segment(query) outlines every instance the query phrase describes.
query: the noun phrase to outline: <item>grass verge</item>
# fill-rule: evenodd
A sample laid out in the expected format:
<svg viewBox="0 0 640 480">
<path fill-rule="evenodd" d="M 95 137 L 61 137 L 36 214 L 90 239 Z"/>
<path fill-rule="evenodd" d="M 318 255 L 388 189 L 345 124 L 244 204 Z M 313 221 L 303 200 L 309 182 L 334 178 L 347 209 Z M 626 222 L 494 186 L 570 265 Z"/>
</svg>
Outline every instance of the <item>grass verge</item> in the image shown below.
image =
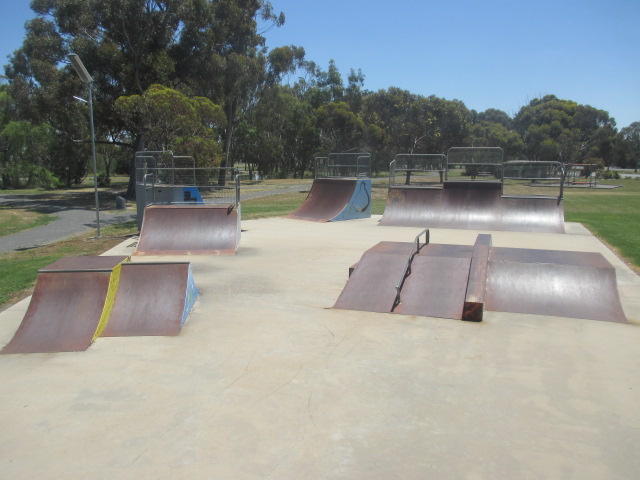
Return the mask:
<svg viewBox="0 0 640 480">
<path fill-rule="evenodd" d="M 57 218 L 52 215 L 22 209 L 18 209 L 2 206 L 0 209 L 0 237 L 11 235 L 16 233 L 49 223 Z"/>
<path fill-rule="evenodd" d="M 624 261 L 634 269 L 636 273 L 640 273 L 640 237 L 638 233 L 640 225 L 640 181 L 630 179 L 609 181 L 607 183 L 618 185 L 622 185 L 622 188 L 610 189 L 566 189 L 565 194 L 565 221 L 581 223 L 599 238 L 612 247 Z"/>
<path fill-rule="evenodd" d="M 16 252 L 8 253 L 0 255 L 0 277 L 2 281 L 0 285 L 0 309 L 8 306 L 31 294 L 37 275 L 38 270 L 66 256 L 98 255 L 121 243 L 126 238 L 138 232 L 135 222 L 128 222 L 118 225 L 104 227 L 101 238 L 95 238 L 88 234 L 81 235 L 68 240 L 42 247 Z"/>
</svg>

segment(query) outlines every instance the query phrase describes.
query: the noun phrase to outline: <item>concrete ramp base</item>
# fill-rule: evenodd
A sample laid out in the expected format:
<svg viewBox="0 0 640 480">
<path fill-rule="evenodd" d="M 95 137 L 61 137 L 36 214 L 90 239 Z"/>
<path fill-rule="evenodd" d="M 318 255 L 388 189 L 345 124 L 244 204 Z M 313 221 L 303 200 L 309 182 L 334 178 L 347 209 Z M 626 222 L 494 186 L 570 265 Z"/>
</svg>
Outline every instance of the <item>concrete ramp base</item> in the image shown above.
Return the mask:
<svg viewBox="0 0 640 480">
<path fill-rule="evenodd" d="M 387 202 L 383 216 L 379 224 L 383 226 L 403 226 L 416 227 L 535 232 L 550 233 L 565 233 L 563 203 L 558 204 L 557 198 L 547 197 L 501 196 L 501 182 L 451 182 L 444 182 L 443 188 L 427 187 L 391 187 L 388 193 Z"/>
<path fill-rule="evenodd" d="M 110 283 L 117 282 L 117 276 L 123 261 L 128 260 L 126 256 L 89 256 L 85 257 L 68 257 L 55 262 L 39 271 L 33 295 L 23 321 L 12 339 L 0 353 L 45 353 L 83 351 L 90 346 L 102 322 L 106 321 L 104 307 Z"/>
<path fill-rule="evenodd" d="M 310 192 L 302 205 L 286 217 L 295 219 L 321 222 L 340 221 L 371 217 L 371 179 L 329 178 L 314 179 Z"/>
<path fill-rule="evenodd" d="M 107 325 L 100 336 L 107 337 L 136 336 L 173 336 L 178 335 L 199 293 L 194 281 L 189 262 L 137 263 L 123 264 L 120 276 L 120 281 L 113 299 L 113 304 Z"/>
<path fill-rule="evenodd" d="M 241 216 L 239 207 L 214 205 L 154 205 L 146 208 L 138 245 L 133 255 L 204 255 L 235 254 L 240 240 L 240 226 Z"/>
<path fill-rule="evenodd" d="M 491 247 L 491 235 L 479 235 L 475 247 L 440 244 L 427 244 L 410 260 L 413 243 L 393 243 L 392 250 L 386 241 L 366 251 L 355 267 L 333 308 L 481 321 L 485 310 L 619 322 L 627 322 L 620 302 L 614 267 L 599 253 Z M 403 271 L 410 263 L 409 273 L 403 280 Z M 397 286 L 402 286 L 397 297 Z M 393 250 L 391 254 L 380 253 Z"/>
</svg>

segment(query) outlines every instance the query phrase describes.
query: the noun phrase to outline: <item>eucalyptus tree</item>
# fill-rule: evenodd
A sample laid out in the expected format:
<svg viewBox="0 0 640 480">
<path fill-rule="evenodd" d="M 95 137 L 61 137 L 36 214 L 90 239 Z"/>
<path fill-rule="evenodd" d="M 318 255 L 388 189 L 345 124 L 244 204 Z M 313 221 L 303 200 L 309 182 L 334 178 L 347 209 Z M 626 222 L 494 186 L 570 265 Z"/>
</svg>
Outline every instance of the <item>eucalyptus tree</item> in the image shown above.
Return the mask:
<svg viewBox="0 0 640 480">
<path fill-rule="evenodd" d="M 580 163 L 589 158 L 599 158 L 608 166 L 612 160 L 613 144 L 615 133 L 615 120 L 609 116 L 608 112 L 586 105 L 581 105 L 573 101 L 559 99 L 553 95 L 548 95 L 540 99 L 534 99 L 527 106 L 522 107 L 514 119 L 515 128 L 523 137 L 528 158 L 534 160 L 557 160 L 567 163 Z"/>
<path fill-rule="evenodd" d="M 211 166 L 220 164 L 222 149 L 218 141 L 220 134 L 226 123 L 226 119 L 221 107 L 204 97 L 190 97 L 176 90 L 161 85 L 153 84 L 141 95 L 124 96 L 117 99 L 115 105 L 127 124 L 135 125 L 141 130 L 137 133 L 145 135 L 150 150 L 171 150 L 194 157 L 197 166 Z"/>
<path fill-rule="evenodd" d="M 622 129 L 620 131 L 617 135 L 615 149 L 619 167 L 633 168 L 637 172 L 640 165 L 640 122 L 632 122 L 629 126 Z"/>
<path fill-rule="evenodd" d="M 188 94 L 206 97 L 225 108 L 226 124 L 222 134 L 225 144 L 225 160 L 229 158 L 233 128 L 239 113 L 247 111 L 258 102 L 263 92 L 304 57 L 304 50 L 296 47 L 284 47 L 267 52 L 263 37 L 258 31 L 259 26 L 278 26 L 284 22 L 284 15 L 274 15 L 272 5 L 266 0 L 187 0 L 180 2 L 166 0 L 33 0 L 31 6 L 37 16 L 27 24 L 25 39 L 21 48 L 14 53 L 6 70 L 15 97 L 25 118 L 50 123 L 60 134 L 60 143 L 66 143 L 65 154 L 71 154 L 71 140 L 82 140 L 81 116 L 75 114 L 79 108 L 71 98 L 82 92 L 82 85 L 66 62 L 66 55 L 72 51 L 78 54 L 94 79 L 96 128 L 98 141 L 110 141 L 117 130 L 130 133 L 130 141 L 121 143 L 137 151 L 145 147 L 144 127 L 134 124 L 125 124 L 114 107 L 115 100 L 121 96 L 142 95 L 154 83 L 185 90 Z M 133 194 L 133 183 L 128 191 Z"/>
<path fill-rule="evenodd" d="M 235 124 L 255 107 L 268 89 L 279 83 L 283 76 L 296 70 L 304 61 L 304 49 L 293 46 L 280 47 L 268 52 L 265 46 L 265 38 L 258 30 L 259 25 L 268 28 L 281 26 L 286 21 L 283 13 L 276 15 L 270 2 L 262 0 L 191 0 L 180 38 L 173 49 L 177 71 L 184 84 L 195 93 L 209 98 L 223 106 L 227 120 L 224 135 L 225 166 L 232 166 L 231 150 L 233 143 L 233 132 Z"/>
<path fill-rule="evenodd" d="M 320 136 L 322 146 L 326 152 L 341 152 L 364 146 L 364 141 L 366 138 L 367 127 L 365 123 L 358 115 L 351 111 L 346 102 L 332 102 L 318 108 L 316 112 L 316 123 Z"/>
<path fill-rule="evenodd" d="M 369 93 L 363 99 L 363 118 L 369 125 L 375 125 L 384 131 L 384 138 L 377 157 L 384 157 L 388 163 L 397 153 L 445 153 L 449 147 L 465 145 L 469 134 L 469 112 L 462 102 L 446 100 L 435 96 L 424 97 L 396 87 Z"/>
<path fill-rule="evenodd" d="M 117 133 L 127 129 L 115 110 L 114 101 L 118 96 L 143 93 L 152 83 L 169 81 L 175 69 L 168 50 L 180 26 L 179 14 L 181 2 L 142 0 L 32 0 L 31 7 L 37 16 L 26 24 L 26 35 L 22 45 L 12 56 L 5 70 L 10 79 L 11 91 L 17 99 L 22 118 L 38 123 L 49 123 L 55 130 L 59 138 L 54 152 L 58 172 L 64 175 L 66 183 L 78 182 L 85 172 L 89 141 L 86 107 L 74 100 L 73 96 L 85 96 L 85 88 L 65 59 L 72 50 L 79 55 L 93 78 L 96 137 L 99 143 L 113 143 L 113 137 L 123 137 Z M 133 148 L 142 147 L 144 138 L 140 138 L 117 143 Z"/>
<path fill-rule="evenodd" d="M 513 127 L 513 121 L 505 112 L 495 109 L 489 109 L 471 116 L 476 119 L 471 126 L 471 142 L 473 146 L 480 147 L 500 147 L 504 150 L 505 159 L 509 160 L 525 158 L 525 146 L 521 136 Z"/>
</svg>

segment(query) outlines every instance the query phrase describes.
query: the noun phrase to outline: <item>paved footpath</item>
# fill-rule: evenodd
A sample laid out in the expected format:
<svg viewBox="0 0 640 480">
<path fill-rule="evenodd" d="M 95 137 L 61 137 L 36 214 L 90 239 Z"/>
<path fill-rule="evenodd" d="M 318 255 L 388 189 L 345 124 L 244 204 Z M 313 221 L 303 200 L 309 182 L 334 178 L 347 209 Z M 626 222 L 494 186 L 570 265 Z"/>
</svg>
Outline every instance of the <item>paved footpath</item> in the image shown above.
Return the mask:
<svg viewBox="0 0 640 480">
<path fill-rule="evenodd" d="M 11 207 L 31 209 L 44 213 L 50 213 L 58 218 L 48 224 L 0 238 L 0 253 L 25 250 L 39 247 L 64 240 L 96 229 L 96 215 L 95 210 L 69 205 L 63 202 L 44 201 L 21 195 L 11 195 L 7 196 L 0 196 L 0 205 L 7 205 Z M 117 224 L 136 219 L 137 215 L 134 202 L 129 202 L 130 209 L 118 211 L 100 211 L 100 222 L 101 228 L 106 225 Z M 308 191 L 310 184 L 297 184 L 273 190 L 255 191 L 248 190 L 241 194 L 241 201 L 255 198 L 297 191 Z"/>
<path fill-rule="evenodd" d="M 67 239 L 80 234 L 96 229 L 96 214 L 94 210 L 47 201 L 43 202 L 26 197 L 17 196 L 0 196 L 0 204 L 14 206 L 18 208 L 27 208 L 54 215 L 57 219 L 47 224 L 0 238 L 0 253 L 32 249 Z M 122 223 L 136 218 L 136 210 L 124 210 L 114 212 L 100 211 L 100 226 Z"/>
</svg>

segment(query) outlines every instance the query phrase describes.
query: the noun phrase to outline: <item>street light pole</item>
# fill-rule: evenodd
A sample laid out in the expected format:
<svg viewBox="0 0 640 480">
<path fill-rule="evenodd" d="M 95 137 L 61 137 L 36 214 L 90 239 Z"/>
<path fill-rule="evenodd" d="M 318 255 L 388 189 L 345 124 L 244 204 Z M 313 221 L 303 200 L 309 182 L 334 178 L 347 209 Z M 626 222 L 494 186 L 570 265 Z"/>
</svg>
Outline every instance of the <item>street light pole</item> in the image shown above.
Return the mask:
<svg viewBox="0 0 640 480">
<path fill-rule="evenodd" d="M 96 217 L 97 233 L 96 238 L 100 238 L 99 196 L 98 194 L 96 153 L 93 111 L 92 78 L 76 53 L 70 53 L 68 58 L 82 81 L 87 84 L 88 90 L 88 99 L 90 114 L 90 129 L 92 152 L 94 187 L 95 201 Z"/>
</svg>

